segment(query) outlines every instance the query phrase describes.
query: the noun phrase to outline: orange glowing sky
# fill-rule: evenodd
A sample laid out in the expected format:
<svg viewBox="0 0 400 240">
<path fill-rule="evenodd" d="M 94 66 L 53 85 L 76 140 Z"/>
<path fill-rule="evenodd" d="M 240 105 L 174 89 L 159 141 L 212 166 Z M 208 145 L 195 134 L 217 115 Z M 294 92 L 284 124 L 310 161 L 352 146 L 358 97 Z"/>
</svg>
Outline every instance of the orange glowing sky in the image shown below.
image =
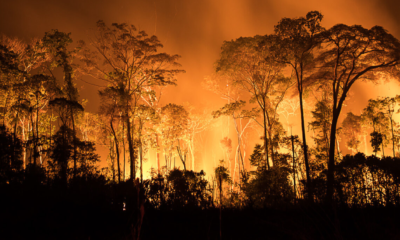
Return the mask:
<svg viewBox="0 0 400 240">
<path fill-rule="evenodd" d="M 65 1 L 43 0 L 15 0 L 0 2 L 0 33 L 26 39 L 43 36 L 44 32 L 54 29 L 72 33 L 72 38 L 76 41 L 81 39 L 88 40 L 97 21 L 101 19 L 107 23 L 118 22 L 129 22 L 151 34 L 156 34 L 164 45 L 164 50 L 170 53 L 176 53 L 182 56 L 181 62 L 187 73 L 179 76 L 178 87 L 170 88 L 167 101 L 179 103 L 186 101 L 195 105 L 204 104 L 204 95 L 214 103 L 218 98 L 201 88 L 201 82 L 206 75 L 210 75 L 213 71 L 213 64 L 218 57 L 221 44 L 225 40 L 235 39 L 241 36 L 250 36 L 272 33 L 273 27 L 282 17 L 291 17 L 304 16 L 309 10 L 319 10 L 324 16 L 323 26 L 330 27 L 336 23 L 355 24 L 360 24 L 367 28 L 377 25 L 383 26 L 396 36 L 400 38 L 400 16 L 396 13 L 400 5 L 397 0 L 335 0 L 329 1 L 307 0 L 300 1 L 294 0 L 195 0 L 156 0 L 152 1 L 122 0 L 109 1 L 105 0 L 71 0 Z M 84 98 L 97 98 L 97 88 L 83 83 L 83 89 L 80 94 Z M 97 101 L 91 100 L 88 106 L 93 112 L 97 110 Z"/>
<path fill-rule="evenodd" d="M 202 89 L 201 84 L 205 76 L 213 74 L 213 65 L 219 55 L 221 45 L 224 40 L 231 40 L 243 36 L 263 35 L 271 33 L 275 24 L 283 17 L 296 17 L 303 16 L 311 10 L 318 10 L 324 15 L 323 26 L 328 28 L 338 23 L 344 23 L 350 25 L 359 24 L 367 28 L 380 24 L 396 37 L 400 39 L 400 3 L 396 0 L 331 0 L 327 1 L 313 0 L 171 0 L 156 0 L 152 1 L 136 0 L 66 0 L 62 1 L 46 0 L 15 0 L 0 2 L 0 33 L 13 37 L 28 39 L 35 37 L 41 38 L 45 32 L 54 29 L 66 32 L 71 32 L 74 41 L 83 40 L 88 41 L 94 30 L 96 22 L 101 19 L 108 24 L 115 22 L 128 22 L 145 31 L 149 34 L 156 34 L 164 45 L 164 51 L 182 56 L 180 61 L 186 73 L 178 76 L 178 86 L 169 88 L 166 92 L 163 103 L 170 102 L 177 103 L 188 102 L 198 108 L 209 107 L 212 111 L 225 103 L 212 93 Z M 342 116 L 349 110 L 357 111 L 365 107 L 368 99 L 380 96 L 393 96 L 397 94 L 400 88 L 398 83 L 387 84 L 372 88 L 371 85 L 359 83 L 353 89 L 353 97 L 349 106 L 343 110 Z M 98 92 L 99 88 L 80 82 L 80 97 L 89 99 L 88 107 L 89 111 L 97 112 L 99 104 Z M 96 83 L 94 79 L 86 79 L 91 82 Z"/>
</svg>

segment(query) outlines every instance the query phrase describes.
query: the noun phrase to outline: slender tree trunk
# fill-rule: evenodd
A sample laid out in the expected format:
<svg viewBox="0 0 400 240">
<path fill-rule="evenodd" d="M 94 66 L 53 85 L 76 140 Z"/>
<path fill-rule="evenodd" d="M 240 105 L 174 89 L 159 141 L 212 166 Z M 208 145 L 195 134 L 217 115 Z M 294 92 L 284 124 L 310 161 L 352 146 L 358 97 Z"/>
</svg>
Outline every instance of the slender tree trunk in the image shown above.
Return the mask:
<svg viewBox="0 0 400 240">
<path fill-rule="evenodd" d="M 33 122 L 33 114 L 31 110 L 30 114 L 32 130 L 32 134 L 33 146 L 33 157 L 35 167 L 37 164 L 37 155 L 36 151 L 37 143 L 35 135 L 35 130 L 34 128 L 35 124 Z"/>
<path fill-rule="evenodd" d="M 40 164 L 42 167 L 42 160 L 39 147 L 38 143 L 39 139 L 39 93 L 37 92 L 37 98 L 36 115 L 36 145 L 37 151 L 36 149 L 38 156 L 39 154 Z"/>
<path fill-rule="evenodd" d="M 333 198 L 334 186 L 334 176 L 335 156 L 335 150 L 336 138 L 335 140 L 336 133 L 336 129 L 340 110 L 334 108 L 333 113 L 333 117 L 332 121 L 330 139 L 328 167 L 327 178 L 327 199 L 326 199 L 328 204 L 332 203 Z"/>
<path fill-rule="evenodd" d="M 143 162 L 142 143 L 141 135 L 142 127 L 142 123 L 139 117 L 139 125 L 140 123 L 139 128 L 139 150 L 140 166 L 140 182 L 143 183 Z"/>
<path fill-rule="evenodd" d="M 157 164 L 158 174 L 160 174 L 160 156 L 159 151 L 160 151 L 159 147 L 160 149 L 159 142 L 159 138 L 157 133 L 156 135 L 156 141 L 157 147 L 156 151 L 158 152 L 156 152 L 157 158 Z"/>
<path fill-rule="evenodd" d="M 115 184 L 115 170 L 114 157 L 113 153 L 115 145 L 115 141 L 112 141 L 112 138 L 110 138 L 110 158 L 111 168 L 113 181 Z"/>
<path fill-rule="evenodd" d="M 71 109 L 71 116 L 73 131 L 73 150 L 74 152 L 73 157 L 74 163 L 73 178 L 75 178 L 77 174 L 77 148 L 76 144 L 77 140 L 76 135 L 75 123 L 74 118 L 74 114 L 72 108 Z"/>
<path fill-rule="evenodd" d="M 267 166 L 268 171 L 270 169 L 268 149 L 267 131 L 266 114 L 266 105 L 264 100 L 263 118 L 264 128 L 264 143 L 265 155 Z"/>
<path fill-rule="evenodd" d="M 4 103 L 3 114 L 3 124 L 4 128 L 6 126 L 5 123 L 6 116 L 7 106 L 9 92 L 7 91 L 6 90 L 5 105 Z"/>
<path fill-rule="evenodd" d="M 337 155 L 339 158 L 340 160 L 341 158 L 340 147 L 339 142 L 337 137 L 336 137 L 337 151 Z"/>
<path fill-rule="evenodd" d="M 62 181 L 65 188 L 67 185 L 67 180 L 68 182 L 67 175 L 68 163 L 68 159 L 66 158 L 64 158 L 62 163 L 61 164 L 61 175 Z M 63 136 L 62 140 L 63 142 L 63 146 L 66 146 L 70 144 L 66 142 L 68 141 L 67 140 L 66 131 L 63 131 Z"/>
<path fill-rule="evenodd" d="M 123 177 L 124 183 L 126 180 L 126 159 L 125 144 L 125 124 L 122 120 L 123 129 L 122 133 L 123 145 L 123 154 L 124 158 L 123 173 L 124 174 Z"/>
<path fill-rule="evenodd" d="M 222 176 L 223 175 L 219 174 L 219 178 L 220 186 L 219 184 L 220 196 L 220 217 L 219 215 L 220 219 L 220 240 L 222 239 Z"/>
<path fill-rule="evenodd" d="M 118 183 L 122 182 L 121 181 L 121 176 L 120 163 L 119 146 L 119 145 L 116 133 L 113 126 L 112 120 L 111 119 L 110 124 L 114 137 L 114 141 L 116 146 L 117 164 L 118 179 Z"/>
<path fill-rule="evenodd" d="M 393 122 L 392 117 L 390 117 L 391 127 L 392 135 L 392 139 L 393 153 L 393 157 L 395 157 L 395 146 L 394 135 Z"/>
<path fill-rule="evenodd" d="M 178 144 L 179 146 L 176 147 L 177 149 L 178 154 L 183 165 L 184 171 L 186 171 L 186 155 L 183 154 L 180 147 L 180 144 L 179 140 L 178 139 Z M 174 169 L 175 167 L 175 157 L 174 159 Z"/>
<path fill-rule="evenodd" d="M 143 160 L 142 145 L 141 138 L 139 141 L 139 150 L 140 166 L 140 180 L 142 184 L 143 182 Z"/>
<path fill-rule="evenodd" d="M 27 150 L 26 146 L 25 142 L 26 143 L 25 126 L 25 121 L 23 121 L 22 124 L 22 136 L 24 144 L 23 145 L 23 168 L 25 171 L 26 167 L 26 160 Z M 51 137 L 50 139 L 50 147 L 51 145 Z M 50 132 L 51 134 L 51 131 Z"/>
<path fill-rule="evenodd" d="M 49 136 L 49 140 L 50 144 L 49 145 L 51 149 L 52 145 L 52 124 L 53 114 L 53 110 L 52 108 L 51 113 L 49 128 L 49 134 L 50 132 Z M 51 99 L 50 100 L 51 102 Z"/>
<path fill-rule="evenodd" d="M 131 128 L 129 120 L 129 115 L 128 113 L 127 120 L 127 132 L 128 144 L 129 148 L 130 160 L 131 164 L 130 165 L 130 173 L 131 179 L 133 182 L 136 176 L 136 166 L 134 153 L 133 142 L 131 134 Z"/>
<path fill-rule="evenodd" d="M 295 175 L 296 177 L 295 161 L 294 143 L 294 138 L 292 134 L 291 139 L 292 147 L 292 151 L 293 167 L 293 173 L 294 189 L 294 202 L 296 202 L 296 180 Z"/>
<path fill-rule="evenodd" d="M 303 94 L 302 90 L 299 89 L 299 99 L 300 105 L 301 121 L 302 135 L 303 143 L 304 159 L 306 170 L 307 185 L 307 189 L 308 197 L 311 202 L 313 202 L 313 191 L 311 183 L 310 170 L 308 156 L 308 147 L 306 141 L 305 123 L 304 116 L 303 100 L 302 96 Z"/>
<path fill-rule="evenodd" d="M 13 133 L 13 137 L 12 152 L 10 165 L 14 162 L 15 158 L 15 148 L 16 136 L 17 122 L 19 121 L 15 121 Z M 17 120 L 18 118 L 18 113 L 17 111 L 16 118 Z M 4 116 L 5 118 L 5 115 Z M 5 125 L 4 126 L 5 128 Z"/>
<path fill-rule="evenodd" d="M 273 145 L 273 137 L 270 130 L 270 126 L 269 129 L 267 132 L 268 134 L 269 146 L 271 150 L 271 155 L 272 167 L 274 166 L 275 162 L 275 155 Z"/>
<path fill-rule="evenodd" d="M 193 171 L 195 171 L 195 163 L 194 148 L 194 142 L 193 137 L 194 139 L 194 134 L 193 134 L 189 144 L 191 153 L 192 166 L 191 166 Z"/>
<path fill-rule="evenodd" d="M 384 141 L 383 136 L 385 135 L 382 135 L 382 144 L 381 142 L 382 150 L 382 156 L 385 157 L 384 148 Z M 380 128 L 379 126 L 379 133 L 381 133 Z"/>
</svg>

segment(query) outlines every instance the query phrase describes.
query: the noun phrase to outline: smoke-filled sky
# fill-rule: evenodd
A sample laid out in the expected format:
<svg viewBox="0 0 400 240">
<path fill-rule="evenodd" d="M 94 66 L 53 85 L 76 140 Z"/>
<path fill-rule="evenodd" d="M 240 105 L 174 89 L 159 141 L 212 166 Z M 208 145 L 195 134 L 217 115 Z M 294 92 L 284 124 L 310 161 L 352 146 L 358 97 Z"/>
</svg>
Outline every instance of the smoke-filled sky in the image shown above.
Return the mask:
<svg viewBox="0 0 400 240">
<path fill-rule="evenodd" d="M 327 28 L 339 23 L 344 23 L 350 25 L 359 24 L 367 28 L 380 24 L 396 37 L 400 39 L 400 2 L 395 0 L 232 0 L 76 0 L 3 0 L 0 3 L 0 34 L 24 39 L 39 38 L 43 37 L 45 32 L 54 29 L 66 32 L 71 32 L 74 41 L 83 40 L 88 41 L 93 34 L 98 20 L 103 20 L 106 24 L 127 22 L 134 25 L 141 30 L 145 30 L 150 35 L 157 35 L 164 46 L 164 51 L 171 54 L 178 54 L 182 56 L 180 62 L 186 73 L 178 75 L 178 87 L 169 87 L 163 98 L 163 103 L 171 102 L 180 104 L 188 102 L 198 108 L 207 107 L 211 110 L 215 110 L 223 105 L 223 101 L 213 94 L 203 89 L 201 83 L 205 77 L 213 74 L 213 64 L 218 58 L 222 43 L 239 37 L 270 34 L 280 19 L 284 17 L 290 18 L 304 16 L 310 11 L 317 10 L 324 14 L 323 26 Z M 380 96 L 393 96 L 400 91 L 399 83 L 385 84 L 375 88 L 370 84 L 363 84 L 357 83 L 353 89 L 352 98 L 342 114 L 344 117 L 346 111 L 353 110 L 357 115 L 366 105 L 368 99 Z M 98 88 L 80 81 L 80 96 L 89 100 L 87 110 L 97 113 L 99 104 Z M 102 84 L 88 77 L 87 81 L 97 84 Z M 298 129 L 293 129 L 296 134 L 300 133 Z"/>
<path fill-rule="evenodd" d="M 187 73 L 179 75 L 178 86 L 169 89 L 164 100 L 177 103 L 188 102 L 194 105 L 205 104 L 204 98 L 209 102 L 218 101 L 217 97 L 201 88 L 201 81 L 213 72 L 213 65 L 219 55 L 219 51 L 223 41 L 235 39 L 241 36 L 251 36 L 271 33 L 275 24 L 283 17 L 295 17 L 304 16 L 308 11 L 317 10 L 324 14 L 323 26 L 328 27 L 338 23 L 353 24 L 360 24 L 367 28 L 380 24 L 400 39 L 400 5 L 397 0 L 336 0 L 330 1 L 308 0 L 197 0 L 112 0 L 58 0 L 15 0 L 0 2 L 0 33 L 10 36 L 27 39 L 36 37 L 41 38 L 45 32 L 54 29 L 66 32 L 71 32 L 74 41 L 87 40 L 93 34 L 97 21 L 101 19 L 107 24 L 125 22 L 133 24 L 150 35 L 155 33 L 164 45 L 164 51 L 173 54 L 178 54 L 182 56 L 180 61 Z M 82 82 L 81 97 L 89 99 L 89 110 L 97 112 L 97 92 L 98 88 Z M 94 82 L 94 78 L 88 80 Z"/>
</svg>

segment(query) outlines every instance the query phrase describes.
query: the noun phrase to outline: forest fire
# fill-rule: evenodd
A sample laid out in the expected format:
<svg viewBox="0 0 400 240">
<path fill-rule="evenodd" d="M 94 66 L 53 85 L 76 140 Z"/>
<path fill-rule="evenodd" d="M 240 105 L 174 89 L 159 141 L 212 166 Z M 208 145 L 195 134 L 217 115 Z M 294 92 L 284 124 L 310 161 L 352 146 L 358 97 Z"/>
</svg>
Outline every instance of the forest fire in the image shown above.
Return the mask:
<svg viewBox="0 0 400 240">
<path fill-rule="evenodd" d="M 20 10 L 13 2 L 3 7 L 19 14 L 21 22 L 14 21 L 6 14 L 0 16 L 0 66 L 0 173 L 1 211 L 0 226 L 5 226 L 4 239 L 26 239 L 30 237 L 41 239 L 251 239 L 267 232 L 272 239 L 350 239 L 359 238 L 400 236 L 397 226 L 400 208 L 400 33 L 397 14 L 390 14 L 395 3 L 389 1 L 351 4 L 341 0 L 322 4 L 311 0 L 304 3 L 265 1 L 172 1 L 101 3 L 71 1 L 70 5 L 46 0 L 36 3 L 25 2 Z M 377 220 L 390 223 L 370 232 Z M 184 231 L 174 229 L 181 224 Z M 357 225 L 361 220 L 369 223 Z"/>
</svg>

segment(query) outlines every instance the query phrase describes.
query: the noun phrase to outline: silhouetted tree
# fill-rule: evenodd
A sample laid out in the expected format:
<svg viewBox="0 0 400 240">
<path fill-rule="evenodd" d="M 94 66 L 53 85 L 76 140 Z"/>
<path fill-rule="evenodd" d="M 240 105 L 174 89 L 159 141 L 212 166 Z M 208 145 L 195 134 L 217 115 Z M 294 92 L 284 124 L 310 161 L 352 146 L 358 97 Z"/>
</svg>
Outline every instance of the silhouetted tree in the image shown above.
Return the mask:
<svg viewBox="0 0 400 240">
<path fill-rule="evenodd" d="M 338 121 L 344 102 L 349 91 L 355 82 L 362 79 L 373 81 L 390 76 L 397 76 L 397 71 L 395 68 L 400 62 L 400 42 L 383 28 L 378 26 L 366 29 L 359 25 L 349 26 L 342 24 L 338 24 L 326 31 L 321 35 L 324 39 L 324 48 L 316 60 L 319 66 L 319 71 L 314 77 L 321 80 L 322 84 L 331 84 L 333 93 L 332 110 L 332 122 L 330 136 L 330 144 L 327 179 L 327 201 L 331 201 L 333 196 L 335 156 L 335 148 L 336 132 Z"/>
<path fill-rule="evenodd" d="M 271 51 L 275 56 L 275 60 L 291 67 L 297 82 L 296 86 L 298 91 L 299 97 L 303 148 L 307 182 L 309 199 L 312 200 L 311 175 L 309 163 L 308 149 L 306 137 L 303 100 L 305 91 L 309 83 L 307 80 L 309 76 L 313 73 L 314 61 L 314 53 L 317 48 L 319 48 L 321 41 L 319 34 L 325 30 L 319 23 L 322 21 L 323 15 L 317 11 L 310 11 L 305 17 L 293 18 L 283 18 L 275 27 L 275 33 L 278 37 L 276 44 L 272 45 L 273 50 Z"/>
<path fill-rule="evenodd" d="M 177 69 L 180 65 L 176 61 L 181 56 L 162 53 L 158 52 L 162 45 L 156 36 L 149 36 L 143 31 L 138 31 L 135 26 L 124 23 L 120 24 L 114 22 L 110 28 L 102 21 L 97 21 L 98 32 L 91 44 L 96 50 L 92 51 L 88 48 L 84 48 L 82 55 L 82 59 L 85 65 L 87 73 L 108 83 L 110 87 L 118 87 L 124 95 L 125 101 L 120 103 L 123 108 L 123 115 L 126 122 L 129 153 L 131 163 L 130 172 L 132 182 L 136 175 L 136 161 L 134 145 L 135 140 L 132 137 L 134 126 L 134 112 L 139 103 L 140 99 L 145 95 L 154 95 L 154 87 L 171 85 L 175 85 L 176 80 L 175 75 L 185 71 Z"/>
</svg>

